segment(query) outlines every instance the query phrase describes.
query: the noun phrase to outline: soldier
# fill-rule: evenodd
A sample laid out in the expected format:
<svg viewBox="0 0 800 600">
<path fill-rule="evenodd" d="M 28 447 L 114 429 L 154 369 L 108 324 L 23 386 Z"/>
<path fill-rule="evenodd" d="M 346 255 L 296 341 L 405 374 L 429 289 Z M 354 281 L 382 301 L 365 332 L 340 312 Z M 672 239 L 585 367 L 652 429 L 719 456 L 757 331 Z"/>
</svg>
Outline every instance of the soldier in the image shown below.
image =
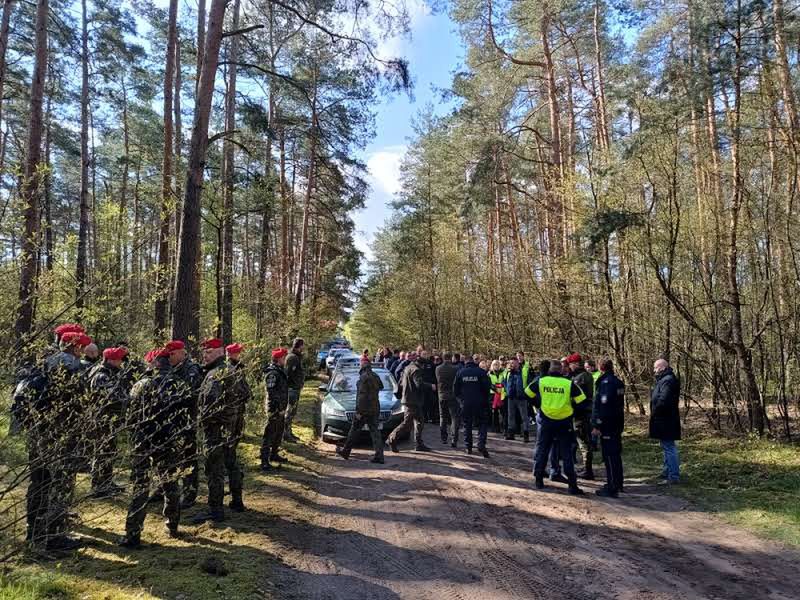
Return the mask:
<svg viewBox="0 0 800 600">
<path fill-rule="evenodd" d="M 379 394 L 384 388 L 383 383 L 378 375 L 372 370 L 369 356 L 361 358 L 360 365 L 361 366 L 356 391 L 357 400 L 356 411 L 348 436 L 343 446 L 337 446 L 336 453 L 344 459 L 349 459 L 352 448 L 364 425 L 368 427 L 373 442 L 374 455 L 370 462 L 384 465 L 383 444 L 378 426 L 380 407 Z"/>
<path fill-rule="evenodd" d="M 84 349 L 81 363 L 84 369 L 88 370 L 100 363 L 100 352 L 98 346 L 94 343 L 89 343 Z"/>
<path fill-rule="evenodd" d="M 112 497 L 120 493 L 123 489 L 113 483 L 113 463 L 117 450 L 116 438 L 127 402 L 127 389 L 123 376 L 122 364 L 127 352 L 125 348 L 113 347 L 103 350 L 103 361 L 93 370 L 89 382 L 88 405 L 87 418 L 92 428 L 91 479 L 92 496 L 96 498 Z"/>
<path fill-rule="evenodd" d="M 150 488 L 151 479 L 155 479 L 163 490 L 164 500 L 163 514 L 166 518 L 166 526 L 170 537 L 177 537 L 180 514 L 180 488 L 178 482 L 179 466 L 185 457 L 185 433 L 190 416 L 185 400 L 185 382 L 174 373 L 170 365 L 170 352 L 164 348 L 155 353 L 153 370 L 140 379 L 131 390 L 127 419 L 130 435 L 133 493 L 126 520 L 126 533 L 119 543 L 122 547 L 136 547 L 140 546 Z"/>
<path fill-rule="evenodd" d="M 284 436 L 284 440 L 292 442 L 298 441 L 292 430 L 293 420 L 296 414 L 301 393 L 304 385 L 305 377 L 303 362 L 304 339 L 300 338 L 296 338 L 293 342 L 291 352 L 286 360 L 286 371 L 288 382 L 288 404 L 285 415 Z"/>
<path fill-rule="evenodd" d="M 26 500 L 27 531 L 26 538 L 36 550 L 69 551 L 82 546 L 81 542 L 68 535 L 68 512 L 72 499 L 77 468 L 74 455 L 77 444 L 77 433 L 80 429 L 80 397 L 82 392 L 80 372 L 80 355 L 83 348 L 91 342 L 80 326 L 69 324 L 68 329 L 62 326 L 56 330 L 60 351 L 46 358 L 41 376 L 42 384 L 29 396 L 24 423 L 28 429 L 28 446 L 30 477 Z"/>
<path fill-rule="evenodd" d="M 238 411 L 234 433 L 237 445 L 243 434 L 245 422 L 246 410 L 247 406 L 252 398 L 252 392 L 246 377 L 244 364 L 241 362 L 240 357 L 244 348 L 241 344 L 235 343 L 226 346 L 226 353 L 229 364 L 236 374 L 237 378 L 237 385 L 240 390 L 241 397 L 241 401 L 238 407 Z M 234 510 L 239 512 L 238 507 L 230 506 Z"/>
<path fill-rule="evenodd" d="M 221 522 L 225 518 L 223 505 L 225 473 L 228 474 L 232 499 L 231 506 L 240 511 L 244 511 L 242 496 L 242 472 L 236 456 L 236 447 L 238 440 L 234 434 L 242 404 L 247 398 L 241 397 L 242 391 L 236 386 L 240 378 L 233 367 L 225 362 L 225 350 L 221 339 L 215 338 L 202 342 L 204 366 L 206 374 L 200 389 L 199 402 L 200 425 L 203 435 L 203 446 L 205 457 L 205 469 L 208 482 L 208 497 L 209 511 L 195 517 L 194 522 L 199 523 L 207 521 Z"/>
<path fill-rule="evenodd" d="M 591 436 L 590 411 L 583 411 L 575 414 L 576 448 L 580 452 L 584 468 L 578 475 L 582 478 L 588 480 L 594 480 L 593 465 L 593 456 L 594 450 Z M 570 378 L 579 386 L 586 397 L 591 401 L 594 397 L 594 377 L 584 368 L 580 354 L 574 353 L 567 358 L 571 373 Z"/>
<path fill-rule="evenodd" d="M 184 435 L 184 462 L 181 470 L 189 472 L 183 476 L 182 485 L 182 508 L 187 509 L 195 505 L 198 488 L 198 448 L 197 441 L 198 399 L 199 389 L 203 379 L 202 369 L 189 357 L 182 340 L 172 340 L 164 347 L 169 353 L 169 361 L 177 378 L 183 382 L 183 391 L 184 403 L 189 414 L 189 418 Z"/>
<path fill-rule="evenodd" d="M 272 361 L 264 370 L 266 393 L 266 408 L 267 420 L 263 436 L 260 454 L 261 458 L 261 470 L 266 472 L 273 469 L 271 462 L 283 463 L 288 461 L 279 454 L 280 445 L 284 434 L 285 414 L 287 410 L 289 389 L 287 376 L 284 367 L 288 351 L 284 348 L 273 349 L 271 355 Z"/>
</svg>

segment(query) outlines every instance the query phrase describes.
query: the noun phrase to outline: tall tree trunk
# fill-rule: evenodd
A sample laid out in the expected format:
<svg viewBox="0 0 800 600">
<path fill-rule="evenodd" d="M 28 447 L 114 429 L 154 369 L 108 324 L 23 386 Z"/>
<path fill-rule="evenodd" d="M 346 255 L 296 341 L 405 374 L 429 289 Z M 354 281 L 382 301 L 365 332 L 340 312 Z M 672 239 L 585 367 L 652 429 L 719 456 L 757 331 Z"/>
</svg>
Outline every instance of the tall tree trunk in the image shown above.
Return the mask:
<svg viewBox="0 0 800 600">
<path fill-rule="evenodd" d="M 2 17 L 0 17 L 0 124 L 2 124 L 2 119 L 3 97 L 6 69 L 6 57 L 8 42 L 10 23 L 10 18 L 14 0 L 4 0 L 3 4 Z"/>
<path fill-rule="evenodd" d="M 236 87 L 238 51 L 238 36 L 234 35 L 230 38 L 228 54 L 229 76 L 226 102 L 225 129 L 227 133 L 223 145 L 224 174 L 222 240 L 222 272 L 221 337 L 226 344 L 232 343 L 233 334 L 233 223 L 234 187 L 234 168 L 235 146 L 230 140 L 236 125 Z M 238 30 L 239 20 L 240 0 L 233 0 L 232 31 Z"/>
<path fill-rule="evenodd" d="M 305 273 L 307 263 L 309 222 L 315 182 L 317 139 L 318 135 L 317 122 L 316 91 L 312 101 L 311 124 L 309 134 L 309 161 L 303 209 L 303 214 L 301 230 L 301 240 L 299 250 L 299 260 L 294 298 L 294 312 L 298 313 L 302 302 Z M 316 74 L 314 85 L 316 85 Z"/>
<path fill-rule="evenodd" d="M 76 273 L 76 308 L 80 311 L 84 304 L 83 300 L 86 283 L 89 229 L 89 78 L 88 65 L 89 61 L 88 48 L 88 27 L 87 0 L 82 0 L 81 4 L 82 16 L 82 53 L 81 57 L 82 77 L 81 99 L 80 103 L 81 109 L 80 160 L 81 164 L 80 169 L 79 224 Z"/>
<path fill-rule="evenodd" d="M 198 20 L 197 24 L 196 57 L 195 93 L 196 98 L 200 81 L 203 61 L 203 55 L 206 43 L 206 0 L 198 0 Z"/>
<path fill-rule="evenodd" d="M 127 211 L 129 172 L 130 142 L 127 89 L 124 79 L 122 89 L 123 112 L 122 116 L 123 138 L 123 166 L 120 191 L 117 236 L 116 260 L 117 264 L 116 269 L 122 290 L 126 290 L 127 282 L 127 238 L 128 232 L 127 227 L 128 219 Z"/>
<path fill-rule="evenodd" d="M 182 138 L 181 96 L 182 80 L 181 55 L 181 43 L 179 35 L 179 30 L 176 31 L 175 55 L 175 68 L 174 109 L 174 128 L 175 132 L 174 147 L 174 156 L 175 154 L 173 169 L 174 173 L 179 173 L 181 168 Z M 173 226 L 176 233 L 176 240 L 179 234 L 181 225 L 182 205 L 182 184 L 178 176 L 173 176 L 174 188 L 174 213 Z"/>
<path fill-rule="evenodd" d="M 163 86 L 164 100 L 163 105 L 164 133 L 161 194 L 158 267 L 156 281 L 156 292 L 154 320 L 156 335 L 160 335 L 166 329 L 168 320 L 169 278 L 170 263 L 169 254 L 169 246 L 171 211 L 173 199 L 172 187 L 173 173 L 173 109 L 173 90 L 175 71 L 175 49 L 177 37 L 177 18 L 178 0 L 170 0 L 169 11 L 165 71 L 165 77 Z"/>
<path fill-rule="evenodd" d="M 43 200 L 45 223 L 45 229 L 44 233 L 45 241 L 45 269 L 49 272 L 53 271 L 54 261 L 54 241 L 52 223 L 52 202 L 50 169 L 51 165 L 51 121 L 52 117 L 51 108 L 51 96 L 48 95 L 47 106 L 45 113 L 46 130 L 45 135 L 45 159 L 46 170 L 44 175 L 43 188 Z"/>
<path fill-rule="evenodd" d="M 198 262 L 200 251 L 200 239 L 201 197 L 208 142 L 208 128 L 220 47 L 222 39 L 226 0 L 212 0 L 209 14 L 208 27 L 201 74 L 196 101 L 192 135 L 189 151 L 184 197 L 184 211 L 178 253 L 178 265 L 174 297 L 182 300 L 175 303 L 173 313 L 172 332 L 173 338 L 195 340 L 199 337 L 199 319 L 200 297 Z"/>
<path fill-rule="evenodd" d="M 48 34 L 47 25 L 49 4 L 47 0 L 37 0 L 35 31 L 35 58 L 31 85 L 29 121 L 24 170 L 20 196 L 24 210 L 24 233 L 21 242 L 19 294 L 19 310 L 15 323 L 15 333 L 18 340 L 23 341 L 31 331 L 32 326 L 37 267 L 36 257 L 37 253 L 36 244 L 39 234 L 38 190 L 40 179 L 42 135 L 43 131 L 43 97 L 48 57 Z"/>
</svg>

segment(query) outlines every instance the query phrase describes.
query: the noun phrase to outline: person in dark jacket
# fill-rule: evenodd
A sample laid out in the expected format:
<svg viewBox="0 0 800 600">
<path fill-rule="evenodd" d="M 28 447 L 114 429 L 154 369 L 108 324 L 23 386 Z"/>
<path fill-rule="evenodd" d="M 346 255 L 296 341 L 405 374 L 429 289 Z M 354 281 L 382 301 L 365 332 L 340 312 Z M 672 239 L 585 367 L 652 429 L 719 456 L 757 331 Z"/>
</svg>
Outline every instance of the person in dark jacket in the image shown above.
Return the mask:
<svg viewBox="0 0 800 600">
<path fill-rule="evenodd" d="M 611 359 L 606 358 L 600 361 L 600 375 L 595 383 L 595 395 L 593 401 L 591 420 L 592 434 L 595 438 L 599 438 L 606 469 L 606 484 L 595 492 L 598 496 L 616 498 L 623 487 L 622 438 L 622 433 L 624 429 L 624 419 L 625 403 L 624 399 L 625 387 L 621 380 L 616 377 Z"/>
<path fill-rule="evenodd" d="M 594 480 L 593 465 L 593 450 L 591 438 L 590 412 L 586 411 L 575 416 L 576 446 L 576 454 L 579 449 L 584 469 L 579 473 L 579 477 L 589 480 Z M 580 387 L 587 399 L 594 399 L 594 380 L 591 374 L 584 368 L 582 358 L 579 353 L 574 353 L 567 357 L 570 373 L 570 378 Z"/>
<path fill-rule="evenodd" d="M 491 396 L 492 386 L 488 374 L 478 366 L 477 361 L 479 357 L 476 355 L 466 363 L 464 367 L 457 372 L 453 387 L 453 393 L 462 406 L 464 425 L 465 444 L 467 453 L 472 455 L 473 434 L 472 436 L 473 425 L 478 425 L 478 449 L 485 458 L 490 458 L 486 446 L 489 423 L 491 419 Z"/>
<path fill-rule="evenodd" d="M 271 355 L 272 361 L 264 370 L 264 374 L 266 393 L 266 410 L 267 418 L 260 451 L 262 471 L 269 471 L 273 469 L 272 462 L 286 462 L 286 459 L 279 454 L 280 445 L 283 439 L 285 415 L 288 403 L 288 381 L 284 368 L 286 357 L 288 353 L 285 348 L 277 348 L 272 351 Z"/>
<path fill-rule="evenodd" d="M 389 435 L 387 442 L 393 452 L 398 452 L 397 439 L 414 427 L 415 451 L 426 452 L 431 450 L 423 443 L 422 434 L 424 423 L 423 415 L 424 407 L 424 391 L 431 388 L 431 384 L 426 381 L 423 372 L 424 364 L 428 357 L 424 350 L 419 357 L 415 353 L 411 353 L 412 362 L 403 370 L 400 386 L 401 394 L 401 400 L 404 410 L 404 419 Z M 435 384 L 432 388 L 435 392 Z"/>
<path fill-rule="evenodd" d="M 359 434 L 366 424 L 370 432 L 374 451 L 374 455 L 370 462 L 384 464 L 383 443 L 378 425 L 380 410 L 380 401 L 379 394 L 384 388 L 383 383 L 378 375 L 373 371 L 368 357 L 361 357 L 359 377 L 356 388 L 356 410 L 347 439 L 343 445 L 336 448 L 336 453 L 344 459 L 348 459 Z"/>
<path fill-rule="evenodd" d="M 651 392 L 649 434 L 651 438 L 660 440 L 664 455 L 664 464 L 662 474 L 665 484 L 671 484 L 678 483 L 680 478 L 680 466 L 679 455 L 676 441 L 681 439 L 681 427 L 679 407 L 680 389 L 680 380 L 674 373 L 667 360 L 659 359 L 654 364 L 655 384 Z"/>
<path fill-rule="evenodd" d="M 506 439 L 514 440 L 518 422 L 520 423 L 524 441 L 527 444 L 530 440 L 530 422 L 528 414 L 528 398 L 524 392 L 525 388 L 523 375 L 517 358 L 512 358 L 510 362 L 510 366 L 504 383 L 506 392 L 506 401 L 508 409 L 508 423 L 506 433 Z"/>
<path fill-rule="evenodd" d="M 291 442 L 297 442 L 298 440 L 292 430 L 293 421 L 297 411 L 301 394 L 305 381 L 305 372 L 303 364 L 304 339 L 300 338 L 296 338 L 293 342 L 291 351 L 286 360 L 285 367 L 288 384 L 288 402 L 285 414 L 284 433 L 284 440 Z"/>
<path fill-rule="evenodd" d="M 461 407 L 453 392 L 455 378 L 459 369 L 453 356 L 449 353 L 445 353 L 443 363 L 436 367 L 436 384 L 438 393 L 440 422 L 441 443 L 446 444 L 450 438 L 452 448 L 456 448 L 461 421 Z"/>
<path fill-rule="evenodd" d="M 393 367 L 392 374 L 397 382 L 400 383 L 402 378 L 402 373 L 412 361 L 408 357 L 413 353 L 401 352 L 399 358 L 396 362 Z"/>
<path fill-rule="evenodd" d="M 423 403 L 424 417 L 425 421 L 429 423 L 439 423 L 439 418 L 438 401 L 436 392 L 432 390 L 436 389 L 436 365 L 430 353 L 425 351 L 423 347 L 419 345 L 417 352 L 420 357 L 426 353 L 427 357 L 422 363 L 422 370 L 424 381 L 429 385 L 425 387 L 423 393 L 424 399 Z"/>
<path fill-rule="evenodd" d="M 390 352 L 384 360 L 384 367 L 387 371 L 392 372 L 393 368 L 400 358 L 400 350 L 395 349 L 393 353 Z"/>
</svg>

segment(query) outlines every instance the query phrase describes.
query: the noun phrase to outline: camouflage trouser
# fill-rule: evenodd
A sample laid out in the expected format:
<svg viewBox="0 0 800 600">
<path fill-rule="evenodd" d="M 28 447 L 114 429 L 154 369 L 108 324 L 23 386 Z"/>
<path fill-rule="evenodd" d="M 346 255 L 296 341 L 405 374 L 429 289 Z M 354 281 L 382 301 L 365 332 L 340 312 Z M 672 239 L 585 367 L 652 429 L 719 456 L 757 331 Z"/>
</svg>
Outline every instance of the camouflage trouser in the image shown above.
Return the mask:
<svg viewBox="0 0 800 600">
<path fill-rule="evenodd" d="M 288 393 L 288 404 L 285 411 L 284 435 L 289 436 L 293 435 L 292 430 L 293 419 L 295 418 L 298 408 L 301 391 L 289 388 Z"/>
<path fill-rule="evenodd" d="M 223 510 L 224 488 L 225 474 L 228 474 L 230 488 L 232 500 L 240 503 L 242 499 L 242 471 L 237 459 L 238 438 L 234 439 L 227 436 L 220 426 L 205 429 L 204 435 L 205 455 L 205 470 L 208 483 L 208 503 L 211 511 Z"/>
<path fill-rule="evenodd" d="M 30 434 L 27 443 L 30 477 L 26 494 L 27 540 L 37 544 L 45 545 L 49 533 L 50 513 L 50 496 L 53 479 L 50 465 L 46 453 L 42 453 L 37 439 L 34 434 Z"/>
<path fill-rule="evenodd" d="M 197 431 L 194 427 L 185 433 L 183 444 L 183 461 L 181 464 L 181 469 L 188 473 L 182 477 L 182 492 L 184 501 L 193 501 L 197 496 L 199 484 L 199 467 L 198 454 Z"/>
<path fill-rule="evenodd" d="M 278 410 L 267 415 L 267 421 L 263 435 L 261 450 L 261 460 L 262 464 L 266 464 L 270 458 L 278 453 L 284 435 L 285 415 L 283 410 Z"/>
<path fill-rule="evenodd" d="M 584 470 L 588 472 L 593 472 L 593 451 L 591 439 L 591 427 L 589 414 L 575 419 L 575 429 L 577 441 L 575 446 L 576 458 L 578 457 L 578 449 L 579 451 L 579 457 L 582 461 Z M 579 462 L 577 459 L 575 462 Z"/>
<path fill-rule="evenodd" d="M 78 444 L 77 438 L 66 435 L 54 446 L 51 471 L 53 483 L 50 492 L 50 508 L 52 517 L 50 527 L 53 534 L 66 534 L 69 528 L 68 516 L 74 502 L 76 479 L 81 459 L 77 454 Z"/>
<path fill-rule="evenodd" d="M 101 491 L 105 489 L 112 483 L 113 477 L 113 462 L 117 452 L 116 434 L 110 420 L 100 422 L 93 433 L 94 437 L 91 460 L 91 486 L 93 491 Z"/>
<path fill-rule="evenodd" d="M 146 454 L 133 454 L 132 459 L 133 463 L 131 477 L 133 488 L 132 500 L 126 517 L 126 534 L 136 536 L 140 535 L 143 529 L 147 503 L 150 496 L 150 490 L 151 478 L 155 478 L 164 495 L 164 503 L 163 514 L 166 518 L 166 526 L 171 529 L 177 529 L 180 517 L 180 488 L 177 481 L 177 471 L 174 458 L 168 453 L 153 456 Z"/>
</svg>

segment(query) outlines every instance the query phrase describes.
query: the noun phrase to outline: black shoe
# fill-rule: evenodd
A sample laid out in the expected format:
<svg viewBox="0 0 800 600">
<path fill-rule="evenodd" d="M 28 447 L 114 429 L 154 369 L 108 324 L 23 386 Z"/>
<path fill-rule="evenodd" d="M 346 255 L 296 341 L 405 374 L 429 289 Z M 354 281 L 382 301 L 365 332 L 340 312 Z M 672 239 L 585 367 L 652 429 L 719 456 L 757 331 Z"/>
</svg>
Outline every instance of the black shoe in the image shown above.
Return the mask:
<svg viewBox="0 0 800 600">
<path fill-rule="evenodd" d="M 451 448 L 455 449 L 457 448 L 457 444 L 456 442 L 452 442 L 450 445 Z"/>
<path fill-rule="evenodd" d="M 202 513 L 196 516 L 192 519 L 192 523 L 197 524 L 201 524 L 210 521 L 216 523 L 222 522 L 225 520 L 224 511 L 213 511 L 213 510 L 206 513 Z"/>
<path fill-rule="evenodd" d="M 448 442 L 448 436 L 446 433 L 442 433 L 441 436 L 441 443 L 443 444 L 447 444 Z"/>
<path fill-rule="evenodd" d="M 46 544 L 46 550 L 53 552 L 69 552 L 74 551 L 84 546 L 84 542 L 76 538 L 65 535 L 58 535 L 48 540 Z"/>
<path fill-rule="evenodd" d="M 584 494 L 583 490 L 578 487 L 576 486 L 578 485 L 571 485 L 568 489 L 568 493 L 571 495 L 582 495 Z"/>
<path fill-rule="evenodd" d="M 557 483 L 568 484 L 569 482 L 567 478 L 561 474 L 550 475 L 550 480 Z"/>
<path fill-rule="evenodd" d="M 515 436 L 512 432 L 512 434 L 506 434 L 505 439 L 509 441 L 515 441 Z"/>
<path fill-rule="evenodd" d="M 278 464 L 288 463 L 289 461 L 287 458 L 279 454 L 274 454 L 270 456 L 270 461 L 273 462 L 280 463 Z"/>
<path fill-rule="evenodd" d="M 480 450 L 480 451 L 484 458 L 489 459 L 490 457 L 490 456 L 487 449 L 485 448 L 481 449 Z"/>
<path fill-rule="evenodd" d="M 472 449 L 471 447 L 467 447 L 466 449 L 466 453 L 469 455 L 472 455 Z"/>
<path fill-rule="evenodd" d="M 335 453 L 339 456 L 346 460 L 349 460 L 349 452 L 345 451 L 343 447 L 341 446 L 337 446 L 335 450 Z"/>
<path fill-rule="evenodd" d="M 141 545 L 140 535 L 136 534 L 129 534 L 122 537 L 118 542 L 118 546 L 126 548 L 139 548 Z"/>
<path fill-rule="evenodd" d="M 233 500 L 228 504 L 229 508 L 235 512 L 240 513 L 245 512 L 246 508 L 241 499 L 237 500 Z"/>
<path fill-rule="evenodd" d="M 263 472 L 270 472 L 275 469 L 274 468 L 269 462 L 263 462 L 260 466 L 260 470 Z"/>
<path fill-rule="evenodd" d="M 162 493 L 159 492 L 155 492 L 148 500 L 148 504 L 150 504 L 163 503 L 164 499 L 164 497 Z"/>
<path fill-rule="evenodd" d="M 166 528 L 168 536 L 173 539 L 177 539 L 181 537 L 178 530 L 178 527 L 176 526 L 173 527 L 168 525 Z"/>
<path fill-rule="evenodd" d="M 530 441 L 529 432 L 524 432 L 523 435 L 523 439 L 524 443 L 529 443 Z"/>
<path fill-rule="evenodd" d="M 398 453 L 399 451 L 397 444 L 397 442 L 393 440 L 387 442 L 390 448 L 393 453 Z"/>
<path fill-rule="evenodd" d="M 595 491 L 595 494 L 600 497 L 614 498 L 618 498 L 618 493 L 606 487 L 603 487 Z"/>
<path fill-rule="evenodd" d="M 284 433 L 284 435 L 283 439 L 288 442 L 295 443 L 299 441 L 297 437 L 290 431 Z"/>
<path fill-rule="evenodd" d="M 592 470 L 584 470 L 578 474 L 578 477 L 585 480 L 594 480 L 595 478 Z"/>
<path fill-rule="evenodd" d="M 423 444 L 420 444 L 415 447 L 415 451 L 420 452 L 432 452 L 431 448 L 430 448 Z"/>
<path fill-rule="evenodd" d="M 385 464 L 385 462 L 383 456 L 374 456 L 370 461 L 371 463 L 380 464 Z"/>
<path fill-rule="evenodd" d="M 535 488 L 539 490 L 544 489 L 545 487 L 544 481 L 543 477 L 536 477 L 535 480 Z"/>
</svg>

